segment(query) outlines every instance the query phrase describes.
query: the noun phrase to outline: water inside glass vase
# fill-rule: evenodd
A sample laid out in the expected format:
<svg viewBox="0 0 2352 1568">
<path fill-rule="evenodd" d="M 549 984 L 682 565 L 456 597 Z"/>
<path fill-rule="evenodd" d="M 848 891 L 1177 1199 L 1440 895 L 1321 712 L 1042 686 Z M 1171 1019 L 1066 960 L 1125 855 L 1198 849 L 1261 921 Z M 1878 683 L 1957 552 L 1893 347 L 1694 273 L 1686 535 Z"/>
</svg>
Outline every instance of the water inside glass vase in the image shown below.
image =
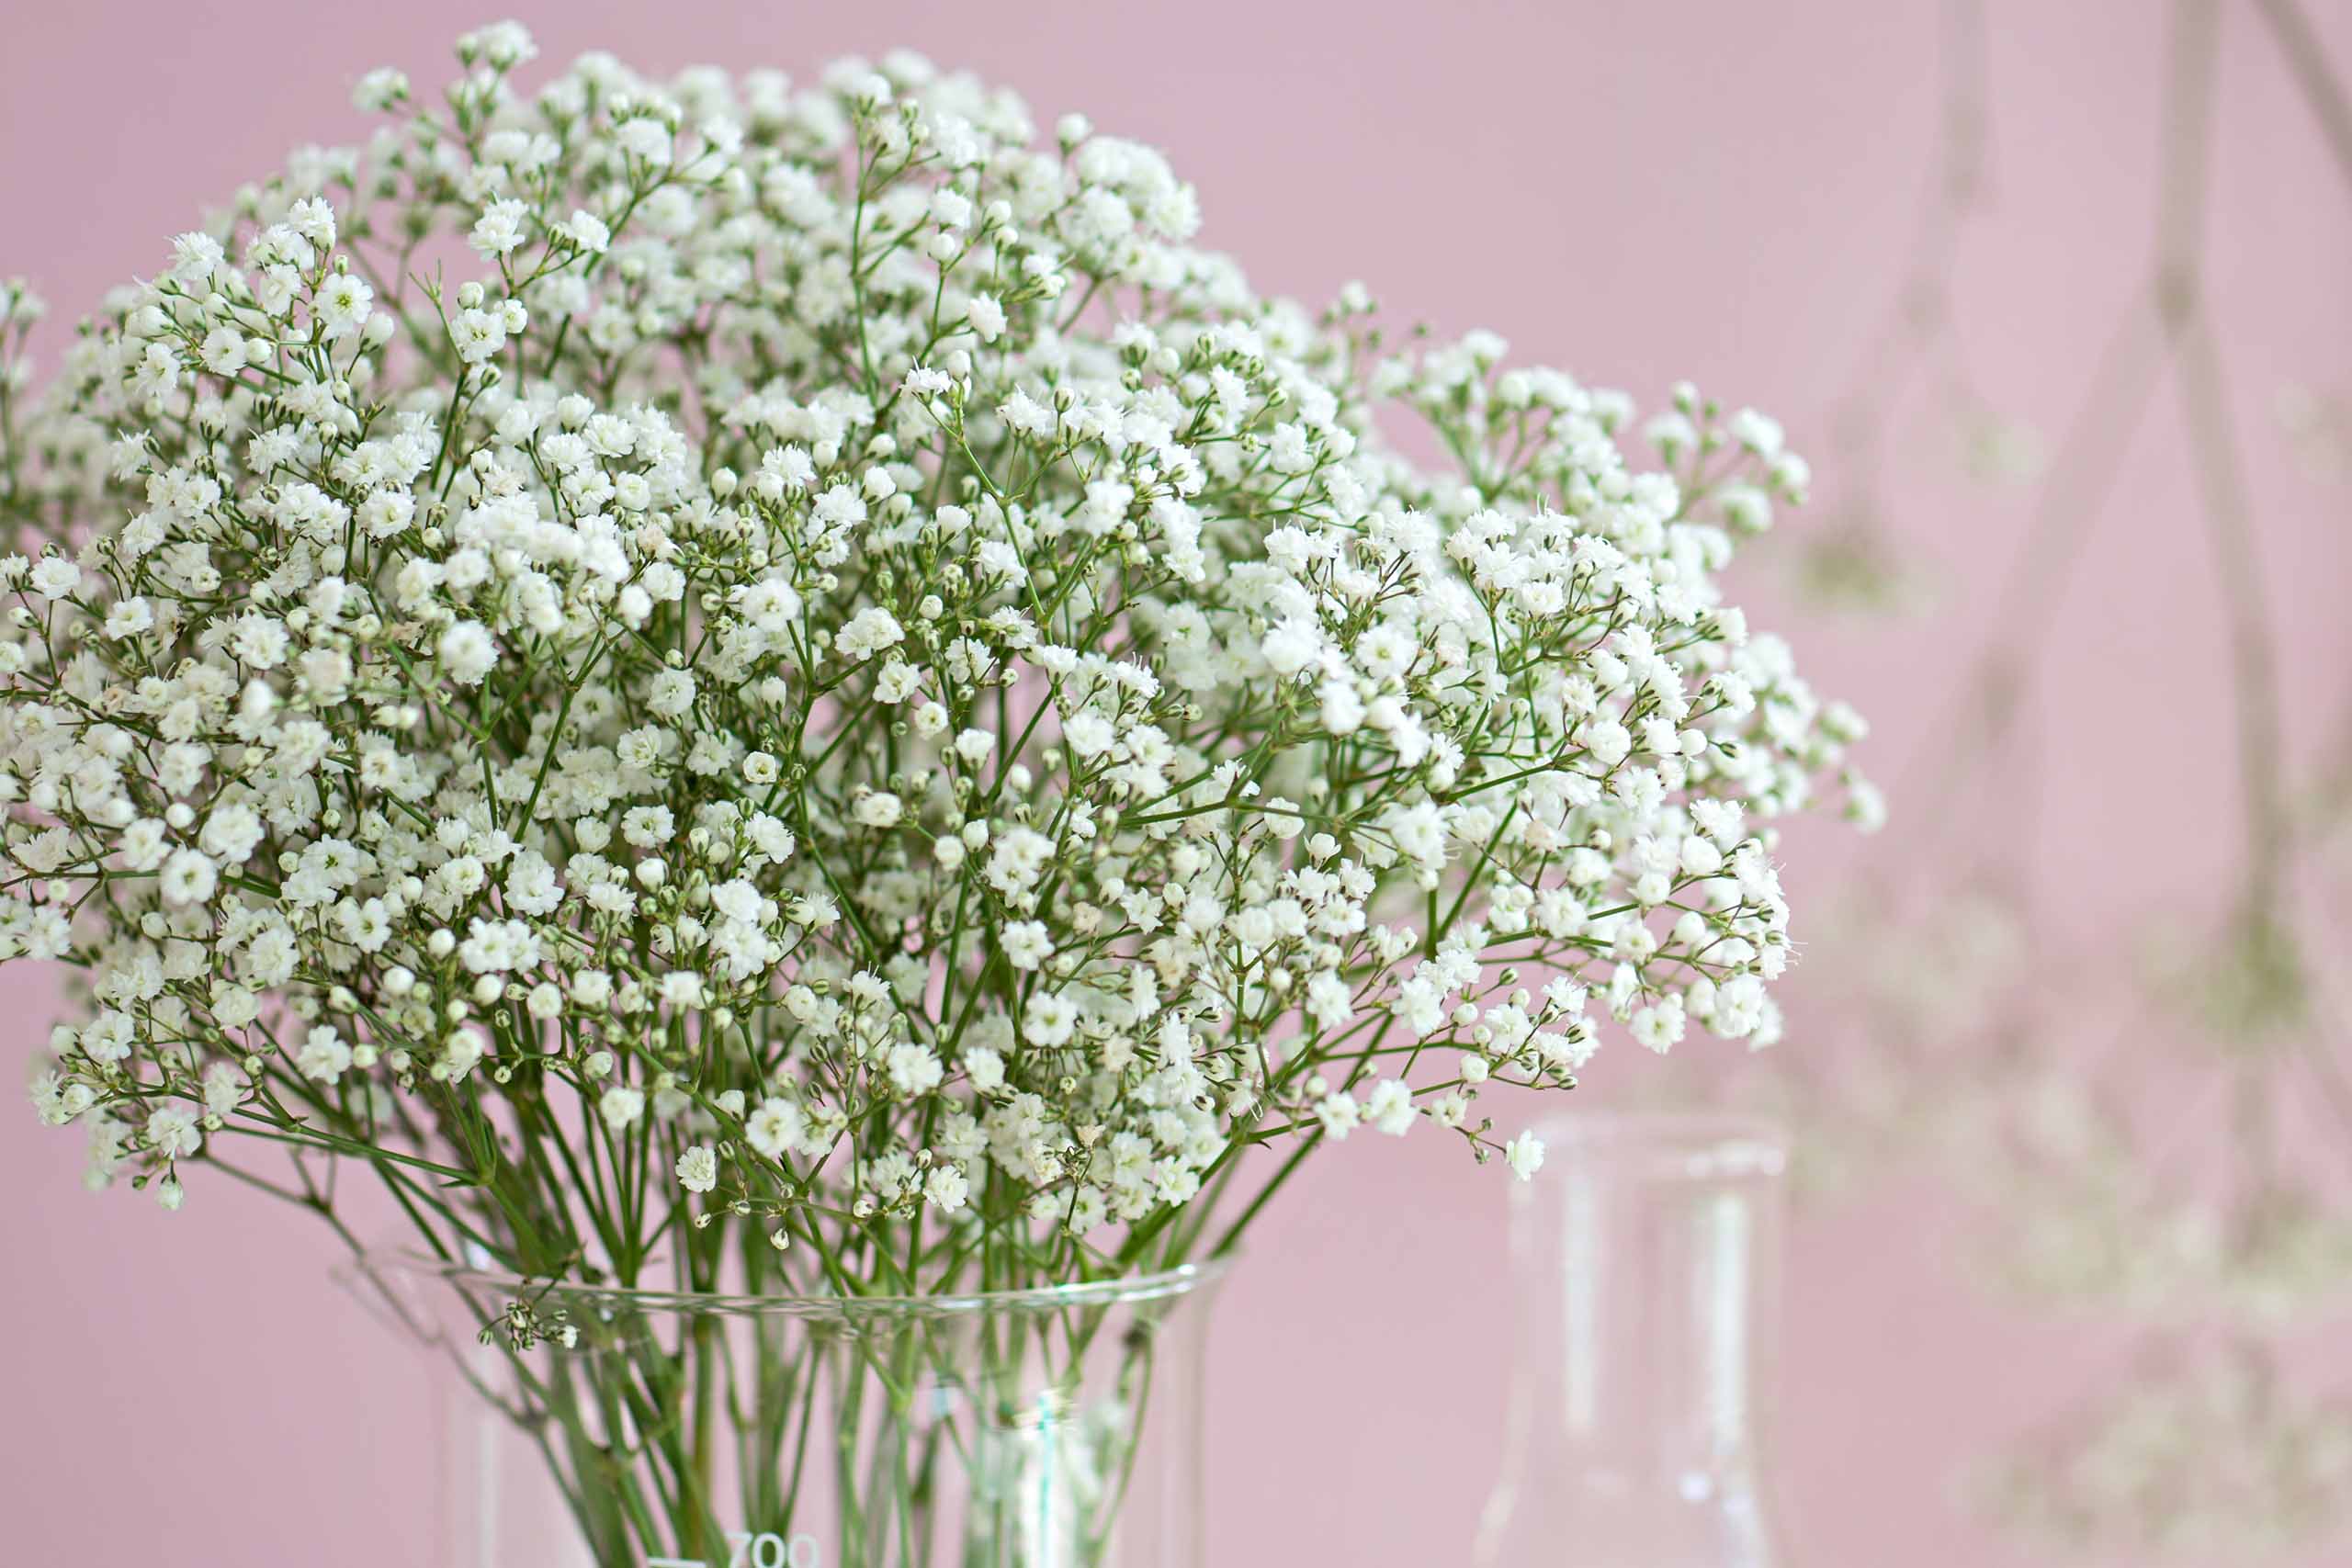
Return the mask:
<svg viewBox="0 0 2352 1568">
<path fill-rule="evenodd" d="M 1224 1267 L 1215 1263 L 1095 1283 L 956 1297 L 811 1297 L 699 1295 L 517 1280 L 397 1254 L 363 1258 L 345 1277 L 364 1303 L 423 1350 L 447 1397 L 441 1499 L 444 1568 L 1200 1568 L 1203 1548 L 1201 1421 L 1208 1305 Z"/>
</svg>

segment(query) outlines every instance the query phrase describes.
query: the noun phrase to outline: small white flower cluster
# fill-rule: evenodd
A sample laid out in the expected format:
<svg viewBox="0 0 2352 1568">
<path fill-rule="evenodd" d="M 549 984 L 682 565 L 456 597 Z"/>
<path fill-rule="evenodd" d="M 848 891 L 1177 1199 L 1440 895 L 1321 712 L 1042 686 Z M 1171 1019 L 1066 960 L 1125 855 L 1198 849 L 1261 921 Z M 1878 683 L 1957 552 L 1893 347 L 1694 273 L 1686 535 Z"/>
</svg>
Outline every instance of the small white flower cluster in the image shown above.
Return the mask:
<svg viewBox="0 0 2352 1568">
<path fill-rule="evenodd" d="M 1841 761 L 1863 728 L 1720 598 L 1715 573 L 1807 480 L 1773 422 L 1680 391 L 1645 432 L 1659 468 L 1627 461 L 1628 401 L 1548 369 L 1509 369 L 1493 336 L 1389 354 L 1360 289 L 1318 318 L 1252 293 L 1230 260 L 1192 247 L 1196 201 L 1157 152 L 1066 118 L 1043 148 L 1018 100 L 907 56 L 839 65 L 812 88 L 698 69 L 661 88 L 597 55 L 529 95 L 508 79 L 533 50 L 511 24 L 469 36 L 446 108 L 416 109 L 397 73 L 368 76 L 359 99 L 398 116 L 364 153 L 311 152 L 108 303 L 44 404 L 8 427 L 12 514 L 51 542 L 5 562 L 6 950 L 87 970 L 95 1009 L 56 1035 L 40 1113 L 96 1128 L 101 1166 L 159 1179 L 230 1132 L 360 1156 L 459 1237 L 529 1267 L 633 1268 L 689 1207 L 900 1284 L 1100 1273 L 1182 1257 L 1253 1146 L 1438 1126 L 1532 1174 L 1541 1145 L 1495 1139 L 1474 1104 L 1488 1083 L 1569 1086 L 1611 1021 L 1662 1053 L 1690 1027 L 1768 1045 L 1790 944 L 1770 824 L 1838 774 L 1853 816 L 1874 822 L 1878 798 Z M 1384 442 L 1374 412 L 1402 405 L 1427 417 L 1454 461 L 1431 471 Z"/>
</svg>

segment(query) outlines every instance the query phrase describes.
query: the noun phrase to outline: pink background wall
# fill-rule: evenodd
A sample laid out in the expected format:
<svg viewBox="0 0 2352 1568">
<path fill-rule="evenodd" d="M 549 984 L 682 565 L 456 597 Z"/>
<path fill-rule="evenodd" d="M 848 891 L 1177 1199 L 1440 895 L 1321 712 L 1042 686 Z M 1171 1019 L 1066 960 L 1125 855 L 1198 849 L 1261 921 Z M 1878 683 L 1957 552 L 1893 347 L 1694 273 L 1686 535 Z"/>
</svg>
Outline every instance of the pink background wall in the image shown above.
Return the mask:
<svg viewBox="0 0 2352 1568">
<path fill-rule="evenodd" d="M 1837 497 L 1825 421 L 1895 286 L 1936 141 L 1939 8 L 1926 0 L 1755 5 L 1532 4 L 939 6 L 624 5 L 586 1 L 526 14 L 552 60 L 605 47 L 646 68 L 771 62 L 801 75 L 841 52 L 908 43 L 1163 147 L 1201 192 L 1208 242 L 1243 256 L 1261 285 L 1316 299 L 1362 276 L 1397 317 L 1504 330 L 1517 353 L 1655 398 L 1678 376 L 1781 413 Z M 224 1183 L 198 1183 L 177 1216 L 134 1194 L 84 1195 L 78 1136 L 44 1132 L 24 1112 L 0 1116 L 0 1492 L 9 1562 L 422 1562 L 432 1435 L 425 1392 L 323 1276 L 334 1252 L 323 1229 Z M 1488 1333 L 1501 1266 L 1502 1184 L 1437 1140 L 1340 1149 L 1302 1182 L 1224 1302 L 1213 1438 L 1219 1562 L 1460 1563 L 1498 1448 L 1506 1348 Z M 129 6 L 86 3 L 14 6 L 0 77 L 0 273 L 26 272 L 56 309 L 50 346 L 106 283 L 158 267 L 169 231 L 302 141 L 357 140 L 349 83 L 381 62 L 437 85 L 449 37 L 486 17 L 473 4 Z M 2035 1561 L 1972 1520 L 1952 1479 L 2114 1348 L 2098 1324 L 2030 1322 L 1980 1298 L 1960 1267 L 1963 1212 L 1935 1186 L 1903 1180 L 1808 1217 L 1796 1235 L 1781 1461 L 1804 1562 L 1957 1568 Z M 2054 694 L 2032 729 L 2049 784 L 2026 851 L 2062 924 L 2080 933 L 2226 866 L 2233 801 L 2217 616 L 2168 396 L 2144 429 L 2037 658 Z M 1959 327 L 1975 383 L 2003 410 L 2047 434 L 2061 428 L 2147 251 L 2163 9 L 2143 0 L 1993 3 L 1991 201 L 1958 256 Z M 2226 5 L 2211 266 L 2296 699 L 2290 741 L 2301 751 L 2345 694 L 2346 495 L 2300 473 L 2269 409 L 2283 387 L 2342 387 L 2352 364 L 2352 197 L 2246 6 Z M 1930 414 L 1897 425 L 1888 519 L 1936 592 L 1907 619 L 1814 619 L 1798 639 L 1815 678 L 1874 716 L 1873 771 L 1887 780 L 1937 739 L 2025 522 L 2025 495 L 1966 479 Z M 9 971 L 0 991 L 20 1059 L 41 1040 L 54 998 L 42 976 Z M 1620 1050 L 1589 1075 L 1591 1101 L 1624 1096 L 1655 1064 Z M 1849 847 L 1825 834 L 1802 885 L 1826 890 L 1849 867 Z M 1782 1050 L 1800 1052 L 1839 998 L 1816 985 Z M 2352 14 L 2316 5 L 2332 57 L 2352 65 Z M 1768 570 L 1749 592 L 1786 625 L 1789 595 Z M 1907 828 L 1897 823 L 1869 852 L 1900 873 Z"/>
</svg>

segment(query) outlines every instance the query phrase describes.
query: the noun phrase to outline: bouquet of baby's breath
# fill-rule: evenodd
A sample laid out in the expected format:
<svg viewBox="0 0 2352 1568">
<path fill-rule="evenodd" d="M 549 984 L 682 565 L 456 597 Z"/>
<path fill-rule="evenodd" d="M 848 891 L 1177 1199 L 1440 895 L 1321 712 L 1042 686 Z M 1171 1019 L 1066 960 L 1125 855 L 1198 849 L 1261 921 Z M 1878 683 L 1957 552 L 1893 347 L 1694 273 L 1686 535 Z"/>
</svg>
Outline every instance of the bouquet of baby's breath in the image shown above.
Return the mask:
<svg viewBox="0 0 2352 1568">
<path fill-rule="evenodd" d="M 1806 480 L 1771 421 L 1679 390 L 1643 432 L 1658 467 L 1628 465 L 1629 402 L 1549 369 L 1504 369 L 1498 338 L 1395 352 L 1353 287 L 1318 318 L 1253 294 L 1230 260 L 1193 248 L 1196 199 L 1156 152 L 1066 118 L 1042 141 L 1017 99 L 906 56 L 837 66 L 814 88 L 695 70 L 658 89 L 601 55 L 529 93 L 509 81 L 533 49 L 511 24 L 461 40 L 465 74 L 430 108 L 381 72 L 357 96 L 392 118 L 362 153 L 308 149 L 88 322 L 45 399 L 26 401 L 23 289 L 7 294 L 0 495 L 25 550 L 4 562 L 5 951 L 85 972 L 91 1006 L 54 1035 L 33 1096 L 43 1119 L 89 1129 L 99 1178 L 125 1171 L 175 1206 L 190 1168 L 218 1166 L 334 1213 L 322 1156 L 372 1169 L 436 1253 L 543 1280 L 819 1294 L 929 1294 L 1112 1279 L 1224 1251 L 1316 1145 L 1427 1126 L 1529 1175 L 1543 1151 L 1481 1113 L 1490 1085 L 1569 1088 L 1614 1021 L 1658 1052 L 1699 1027 L 1760 1046 L 1781 1029 L 1767 987 L 1791 957 L 1768 820 L 1805 803 L 1861 728 L 1720 598 L 1713 574 Z M 1383 442 L 1383 406 L 1423 415 L 1449 459 L 1432 471 Z M 1870 787 L 1841 773 L 1851 812 L 1877 815 Z M 248 1168 L 276 1145 L 290 1176 Z"/>
</svg>

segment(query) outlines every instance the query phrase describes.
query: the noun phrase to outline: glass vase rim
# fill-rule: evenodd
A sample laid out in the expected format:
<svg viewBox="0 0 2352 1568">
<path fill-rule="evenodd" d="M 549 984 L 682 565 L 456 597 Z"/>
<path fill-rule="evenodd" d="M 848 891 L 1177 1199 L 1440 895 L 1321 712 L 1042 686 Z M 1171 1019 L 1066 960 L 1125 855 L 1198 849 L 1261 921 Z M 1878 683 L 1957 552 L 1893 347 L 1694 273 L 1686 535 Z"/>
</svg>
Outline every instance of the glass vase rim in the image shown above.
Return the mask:
<svg viewBox="0 0 2352 1568">
<path fill-rule="evenodd" d="M 1136 1304 L 1201 1294 L 1222 1281 L 1239 1254 L 1231 1252 L 1162 1269 L 1101 1280 L 997 1291 L 967 1291 L 933 1294 L 804 1295 L 683 1291 L 571 1280 L 549 1280 L 436 1257 L 408 1247 L 361 1249 L 337 1272 L 438 1279 L 460 1287 L 469 1285 L 535 1300 L 625 1304 L 636 1309 L 688 1314 L 842 1320 L 955 1317 Z"/>
</svg>

